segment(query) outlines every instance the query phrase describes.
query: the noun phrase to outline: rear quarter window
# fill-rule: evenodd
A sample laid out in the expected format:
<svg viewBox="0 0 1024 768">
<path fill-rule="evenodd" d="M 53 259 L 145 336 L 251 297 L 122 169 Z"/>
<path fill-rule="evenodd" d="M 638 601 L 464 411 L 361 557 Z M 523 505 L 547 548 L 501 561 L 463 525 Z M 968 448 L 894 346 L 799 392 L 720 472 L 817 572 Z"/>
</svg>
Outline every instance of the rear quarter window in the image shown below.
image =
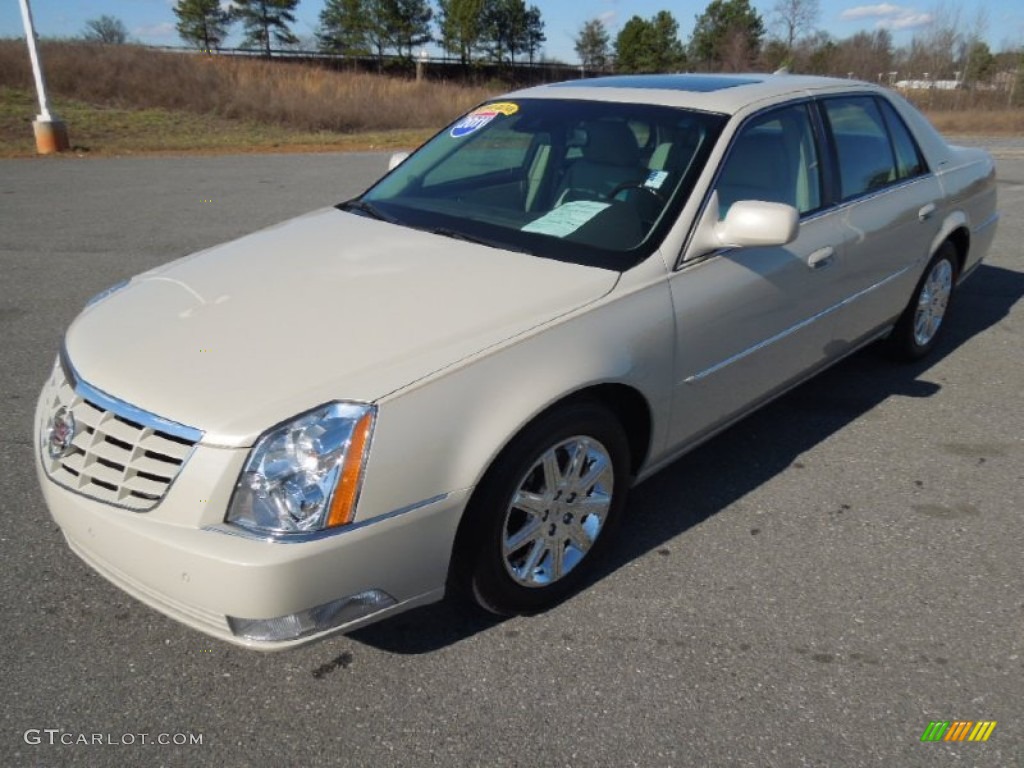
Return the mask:
<svg viewBox="0 0 1024 768">
<path fill-rule="evenodd" d="M 915 177 L 928 172 L 928 168 L 918 147 L 905 124 L 892 105 L 882 98 L 880 103 L 885 122 L 891 136 L 896 156 L 897 176 L 901 180 Z"/>
</svg>

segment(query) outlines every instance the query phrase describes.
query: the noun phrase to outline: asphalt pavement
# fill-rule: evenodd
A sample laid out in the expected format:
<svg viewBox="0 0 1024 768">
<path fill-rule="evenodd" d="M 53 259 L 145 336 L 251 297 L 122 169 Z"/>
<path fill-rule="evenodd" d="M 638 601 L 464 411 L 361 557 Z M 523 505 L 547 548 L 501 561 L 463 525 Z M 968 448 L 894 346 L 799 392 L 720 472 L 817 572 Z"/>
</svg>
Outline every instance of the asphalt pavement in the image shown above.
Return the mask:
<svg viewBox="0 0 1024 768">
<path fill-rule="evenodd" d="M 759 412 L 635 489 L 613 560 L 585 592 L 542 616 L 496 622 L 452 601 L 425 608 L 355 633 L 292 651 L 266 655 L 230 647 L 165 618 L 110 585 L 71 554 L 45 508 L 33 473 L 31 411 L 65 328 L 87 298 L 125 276 L 357 193 L 385 169 L 386 157 L 380 154 L 0 160 L 0 689 L 0 766 L 515 766 L 1024 766 L 1024 401 L 1024 141 L 996 143 L 1003 217 L 989 260 L 960 291 L 942 346 L 925 362 L 901 367 L 866 349 Z M 922 732 L 933 720 L 997 721 L 986 743 L 921 743 Z"/>
</svg>

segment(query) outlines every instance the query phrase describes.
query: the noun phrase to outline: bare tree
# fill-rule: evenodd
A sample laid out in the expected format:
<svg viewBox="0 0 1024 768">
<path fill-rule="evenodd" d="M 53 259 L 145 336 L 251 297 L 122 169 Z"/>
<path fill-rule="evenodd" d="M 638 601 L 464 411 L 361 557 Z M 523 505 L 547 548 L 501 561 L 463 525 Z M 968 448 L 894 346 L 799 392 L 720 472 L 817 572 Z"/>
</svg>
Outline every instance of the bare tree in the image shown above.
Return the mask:
<svg viewBox="0 0 1024 768">
<path fill-rule="evenodd" d="M 86 27 L 82 34 L 83 39 L 92 42 L 108 44 L 123 44 L 127 42 L 128 32 L 124 24 L 119 18 L 108 15 L 103 15 L 96 19 L 91 19 L 86 22 Z"/>
<path fill-rule="evenodd" d="M 990 50 L 985 42 L 988 30 L 988 10 L 983 6 L 979 6 L 973 22 L 962 38 L 960 46 L 960 81 L 970 87 L 978 80 L 986 80 L 991 73 L 992 59 Z"/>
<path fill-rule="evenodd" d="M 792 51 L 795 42 L 799 35 L 809 33 L 814 29 L 820 15 L 819 0 L 777 0 L 771 11 L 772 26 L 780 31 L 779 37 L 785 42 L 788 51 Z"/>
<path fill-rule="evenodd" d="M 885 78 L 892 69 L 893 53 L 892 33 L 885 29 L 878 29 L 871 32 L 861 31 L 836 43 L 833 49 L 829 65 L 831 74 L 842 76 L 852 76 L 859 79 L 873 81 Z"/>
<path fill-rule="evenodd" d="M 734 28 L 729 31 L 723 41 L 723 45 L 721 49 L 721 67 L 723 72 L 743 72 L 748 71 L 752 68 L 752 64 L 757 52 L 751 46 L 748 35 L 742 29 Z"/>
<path fill-rule="evenodd" d="M 935 5 L 929 14 L 931 18 L 928 24 L 921 33 L 912 39 L 908 63 L 915 77 L 928 73 L 928 80 L 952 79 L 956 68 L 956 53 L 961 38 L 960 29 L 961 23 L 959 7 L 949 4 L 943 0 Z"/>
</svg>

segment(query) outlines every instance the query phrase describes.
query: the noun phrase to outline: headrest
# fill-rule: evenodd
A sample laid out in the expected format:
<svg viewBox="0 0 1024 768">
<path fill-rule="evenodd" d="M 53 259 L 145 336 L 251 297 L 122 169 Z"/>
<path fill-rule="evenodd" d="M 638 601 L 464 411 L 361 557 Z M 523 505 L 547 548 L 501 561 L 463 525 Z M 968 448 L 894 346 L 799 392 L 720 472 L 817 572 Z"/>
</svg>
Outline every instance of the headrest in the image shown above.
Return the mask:
<svg viewBox="0 0 1024 768">
<path fill-rule="evenodd" d="M 740 138 L 734 146 L 728 159 L 723 181 L 728 183 L 767 188 L 786 186 L 785 148 L 780 136 L 749 134 Z"/>
<path fill-rule="evenodd" d="M 584 125 L 587 136 L 587 141 L 582 150 L 584 158 L 591 162 L 607 165 L 626 166 L 638 166 L 640 158 L 639 151 L 633 131 L 623 122 L 611 121 L 597 121 Z"/>
</svg>

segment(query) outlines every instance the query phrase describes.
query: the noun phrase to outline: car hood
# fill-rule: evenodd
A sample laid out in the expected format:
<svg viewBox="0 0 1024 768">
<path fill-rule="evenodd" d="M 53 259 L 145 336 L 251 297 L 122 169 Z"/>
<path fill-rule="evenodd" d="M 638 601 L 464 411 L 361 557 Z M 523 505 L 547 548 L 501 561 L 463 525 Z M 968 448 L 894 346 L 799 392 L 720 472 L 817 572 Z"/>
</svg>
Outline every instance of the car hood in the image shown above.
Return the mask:
<svg viewBox="0 0 1024 768">
<path fill-rule="evenodd" d="M 162 417 L 203 430 L 210 445 L 246 446 L 269 426 L 335 398 L 370 402 L 605 295 L 616 283 L 618 273 L 476 245 L 331 209 L 325 209 L 179 260 L 135 278 L 127 286 L 86 309 L 69 328 L 65 341 L 67 357 L 81 378 L 107 394 Z"/>
</svg>

